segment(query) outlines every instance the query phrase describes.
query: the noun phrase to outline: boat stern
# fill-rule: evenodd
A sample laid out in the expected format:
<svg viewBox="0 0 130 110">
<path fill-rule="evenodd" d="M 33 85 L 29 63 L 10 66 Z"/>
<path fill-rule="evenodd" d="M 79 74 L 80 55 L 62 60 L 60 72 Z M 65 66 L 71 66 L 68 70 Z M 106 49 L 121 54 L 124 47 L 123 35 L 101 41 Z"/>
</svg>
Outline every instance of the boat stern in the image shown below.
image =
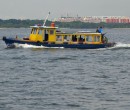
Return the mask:
<svg viewBox="0 0 130 110">
<path fill-rule="evenodd" d="M 117 44 L 114 42 L 110 42 L 106 44 L 106 47 L 113 47 Z"/>
</svg>

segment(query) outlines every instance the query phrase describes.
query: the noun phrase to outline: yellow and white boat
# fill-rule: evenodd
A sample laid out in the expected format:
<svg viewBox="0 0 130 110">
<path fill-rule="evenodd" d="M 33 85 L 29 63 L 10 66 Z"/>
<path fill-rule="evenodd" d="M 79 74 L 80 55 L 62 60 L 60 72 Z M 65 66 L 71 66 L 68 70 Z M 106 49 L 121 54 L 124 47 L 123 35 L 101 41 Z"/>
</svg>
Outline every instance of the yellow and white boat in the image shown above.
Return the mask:
<svg viewBox="0 0 130 110">
<path fill-rule="evenodd" d="M 27 38 L 23 37 L 22 39 L 17 37 L 15 38 L 11 38 L 3 37 L 3 42 L 4 40 L 8 47 L 13 46 L 15 45 L 13 44 L 26 44 L 38 46 L 53 47 L 71 48 L 86 49 L 92 49 L 103 48 L 112 47 L 116 44 L 114 43 L 108 42 L 107 38 L 102 34 L 101 33 L 91 32 L 81 32 L 69 33 L 61 32 L 57 31 L 57 28 L 59 27 L 55 27 L 55 23 L 53 22 L 52 21 L 51 26 L 41 26 L 37 25 L 35 26 L 31 26 L 32 29 L 30 34 Z"/>
</svg>

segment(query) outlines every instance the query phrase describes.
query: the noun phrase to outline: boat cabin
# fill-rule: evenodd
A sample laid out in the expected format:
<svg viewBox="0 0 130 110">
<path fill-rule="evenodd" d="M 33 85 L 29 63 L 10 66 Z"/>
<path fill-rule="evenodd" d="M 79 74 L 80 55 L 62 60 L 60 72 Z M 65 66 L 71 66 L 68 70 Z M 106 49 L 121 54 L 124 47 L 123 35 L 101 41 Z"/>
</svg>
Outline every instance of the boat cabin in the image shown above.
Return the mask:
<svg viewBox="0 0 130 110">
<path fill-rule="evenodd" d="M 54 24 L 50 24 L 52 25 L 50 27 L 44 26 L 31 26 L 32 30 L 31 31 L 31 35 L 30 33 L 29 40 L 32 41 L 37 42 L 41 42 L 60 44 L 99 44 L 103 43 L 103 36 L 99 33 L 94 32 L 94 33 L 90 32 L 86 32 L 82 33 L 84 32 L 79 33 L 81 32 L 73 33 L 67 33 L 57 32 L 57 26 L 56 28 Z"/>
<path fill-rule="evenodd" d="M 29 37 L 29 40 L 39 42 L 45 42 L 43 41 L 50 42 L 55 42 L 56 31 L 57 27 L 54 27 L 50 26 L 52 27 L 40 26 L 31 26 L 32 30 L 31 29 L 31 33 Z"/>
</svg>

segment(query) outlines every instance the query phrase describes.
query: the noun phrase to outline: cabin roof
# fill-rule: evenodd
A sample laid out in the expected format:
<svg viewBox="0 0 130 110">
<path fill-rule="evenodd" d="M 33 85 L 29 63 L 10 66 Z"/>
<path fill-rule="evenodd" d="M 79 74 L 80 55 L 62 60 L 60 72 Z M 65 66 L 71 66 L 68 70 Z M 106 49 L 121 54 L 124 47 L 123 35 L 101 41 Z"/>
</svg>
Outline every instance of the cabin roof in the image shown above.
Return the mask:
<svg viewBox="0 0 130 110">
<path fill-rule="evenodd" d="M 73 34 L 90 34 L 97 35 L 101 35 L 101 33 L 93 32 L 83 32 L 79 33 L 81 32 L 77 32 Z"/>
<path fill-rule="evenodd" d="M 39 26 L 35 25 L 37 26 L 30 26 L 31 28 L 35 28 L 48 29 L 57 29 L 58 27 L 45 26 Z"/>
</svg>

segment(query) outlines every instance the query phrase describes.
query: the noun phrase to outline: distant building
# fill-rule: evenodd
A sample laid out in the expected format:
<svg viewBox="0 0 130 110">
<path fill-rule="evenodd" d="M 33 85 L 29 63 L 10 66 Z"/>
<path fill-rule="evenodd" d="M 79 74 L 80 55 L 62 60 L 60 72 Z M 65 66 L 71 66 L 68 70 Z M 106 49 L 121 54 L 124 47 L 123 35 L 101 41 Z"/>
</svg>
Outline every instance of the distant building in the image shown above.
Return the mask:
<svg viewBox="0 0 130 110">
<path fill-rule="evenodd" d="M 83 22 L 94 23 L 98 23 L 102 22 L 109 23 L 130 23 L 130 17 L 122 16 L 92 16 L 80 17 L 76 16 L 78 17 L 62 17 L 57 19 L 56 21 L 65 22 L 79 21 Z"/>
<path fill-rule="evenodd" d="M 110 17 L 106 19 L 106 23 L 130 23 L 130 18 L 128 17 L 120 16 L 122 17 Z"/>
</svg>

